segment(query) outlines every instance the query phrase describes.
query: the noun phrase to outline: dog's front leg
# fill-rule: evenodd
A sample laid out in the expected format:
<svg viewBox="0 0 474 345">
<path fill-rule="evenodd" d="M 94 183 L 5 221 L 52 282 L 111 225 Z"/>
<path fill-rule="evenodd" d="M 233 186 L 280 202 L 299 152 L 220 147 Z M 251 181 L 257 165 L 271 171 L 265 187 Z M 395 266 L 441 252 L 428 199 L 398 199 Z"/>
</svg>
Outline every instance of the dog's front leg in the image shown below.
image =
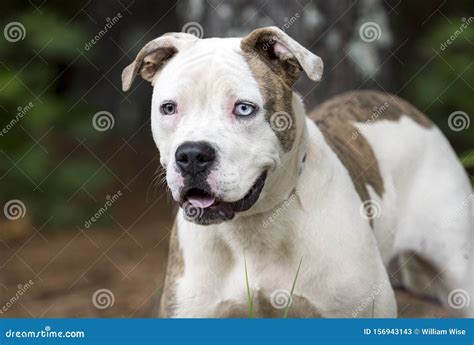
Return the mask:
<svg viewBox="0 0 474 345">
<path fill-rule="evenodd" d="M 329 295 L 324 303 L 323 311 L 322 313 L 324 317 L 351 318 L 392 318 L 397 317 L 397 306 L 394 292 L 384 267 L 380 262 L 379 274 L 374 275 L 369 272 L 362 272 L 358 277 L 351 275 L 351 279 L 345 279 L 334 289 L 334 293 Z"/>
</svg>

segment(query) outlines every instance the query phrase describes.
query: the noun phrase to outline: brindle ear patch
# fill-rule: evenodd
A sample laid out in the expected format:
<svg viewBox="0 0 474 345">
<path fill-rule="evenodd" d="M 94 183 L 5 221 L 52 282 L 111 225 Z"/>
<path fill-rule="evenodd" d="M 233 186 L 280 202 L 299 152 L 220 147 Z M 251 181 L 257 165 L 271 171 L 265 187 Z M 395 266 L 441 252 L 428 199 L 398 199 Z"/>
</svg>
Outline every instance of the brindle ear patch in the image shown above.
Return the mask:
<svg viewBox="0 0 474 345">
<path fill-rule="evenodd" d="M 279 60 L 283 67 L 290 75 L 291 79 L 295 79 L 294 75 L 299 75 L 302 69 L 312 81 L 320 81 L 323 71 L 323 63 L 320 57 L 317 56 L 305 48 L 279 28 L 275 27 L 267 27 L 252 31 L 249 35 L 243 38 L 241 42 L 241 48 L 244 52 L 249 53 L 254 52 L 272 64 Z M 296 65 L 300 68 L 295 69 Z"/>
<path fill-rule="evenodd" d="M 250 53 L 256 54 L 263 62 L 267 64 L 270 69 L 282 79 L 289 87 L 293 87 L 300 76 L 302 68 L 296 59 L 287 49 L 284 45 L 278 42 L 274 36 L 270 36 L 264 35 L 258 40 L 252 48 L 247 50 Z"/>
<path fill-rule="evenodd" d="M 147 43 L 139 52 L 133 62 L 124 69 L 122 73 L 122 89 L 124 92 L 128 91 L 137 75 L 141 75 L 145 80 L 152 81 L 155 75 L 164 65 L 170 59 L 177 53 L 188 47 L 199 39 L 190 34 L 184 33 L 168 33 Z"/>
<path fill-rule="evenodd" d="M 146 56 L 143 61 L 140 71 L 141 77 L 146 80 L 151 82 L 155 76 L 156 72 L 163 68 L 164 65 L 177 53 L 177 49 L 173 47 L 168 48 L 163 48 L 156 51 Z"/>
</svg>

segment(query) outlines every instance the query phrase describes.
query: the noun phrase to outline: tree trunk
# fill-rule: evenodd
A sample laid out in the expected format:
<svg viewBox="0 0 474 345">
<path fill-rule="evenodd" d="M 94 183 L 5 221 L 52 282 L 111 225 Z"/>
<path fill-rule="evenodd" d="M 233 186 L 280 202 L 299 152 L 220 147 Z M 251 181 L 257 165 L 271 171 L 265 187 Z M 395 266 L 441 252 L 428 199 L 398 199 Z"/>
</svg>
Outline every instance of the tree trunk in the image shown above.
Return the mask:
<svg viewBox="0 0 474 345">
<path fill-rule="evenodd" d="M 273 1 L 229 0 L 225 1 L 217 0 L 200 1 L 194 0 L 184 0 L 179 2 L 177 13 L 182 25 L 191 22 L 198 22 L 203 28 L 204 37 L 227 37 L 244 36 L 252 30 L 261 27 L 274 25 L 279 27 L 307 48 L 322 58 L 325 65 L 323 80 L 317 85 L 304 76 L 297 84 L 297 89 L 303 96 L 308 107 L 312 107 L 331 96 L 346 90 L 362 88 L 390 89 L 391 73 L 390 63 L 385 61 L 392 41 L 386 9 L 382 3 L 366 0 L 351 2 L 340 0 L 334 0 L 316 3 L 312 1 L 291 1 L 277 0 Z"/>
</svg>

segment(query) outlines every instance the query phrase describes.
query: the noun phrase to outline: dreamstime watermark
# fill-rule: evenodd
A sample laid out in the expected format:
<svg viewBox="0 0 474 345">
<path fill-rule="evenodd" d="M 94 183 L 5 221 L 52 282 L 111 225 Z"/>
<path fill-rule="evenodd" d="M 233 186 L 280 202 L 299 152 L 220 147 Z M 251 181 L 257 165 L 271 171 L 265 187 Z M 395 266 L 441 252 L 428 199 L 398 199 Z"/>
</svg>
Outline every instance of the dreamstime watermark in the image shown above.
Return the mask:
<svg viewBox="0 0 474 345">
<path fill-rule="evenodd" d="M 284 23 L 280 28 L 281 30 L 285 32 L 293 25 L 297 22 L 300 17 L 300 14 L 297 12 L 295 12 L 293 16 L 284 18 Z"/>
<path fill-rule="evenodd" d="M 92 124 L 95 130 L 96 130 L 100 132 L 104 132 L 113 128 L 115 124 L 115 120 L 113 115 L 110 112 L 106 111 L 100 111 L 96 113 L 95 113 L 92 120 Z"/>
<path fill-rule="evenodd" d="M 85 331 L 59 331 L 53 330 L 49 325 L 44 327 L 44 329 L 38 330 L 15 330 L 9 329 L 5 331 L 5 337 L 8 338 L 85 338 Z"/>
<path fill-rule="evenodd" d="M 296 13 L 292 16 L 288 18 L 284 18 L 284 24 L 279 28 L 284 32 L 285 32 L 293 25 L 297 22 L 300 17 L 300 15 L 298 12 L 294 12 Z M 271 47 L 276 43 L 275 39 L 271 38 L 263 44 L 262 47 L 263 50 L 267 50 Z"/>
<path fill-rule="evenodd" d="M 263 228 L 266 228 L 272 225 L 283 212 L 296 200 L 297 200 L 297 191 L 293 193 L 286 199 L 284 201 L 267 219 L 263 221 Z"/>
<path fill-rule="evenodd" d="M 443 229 L 445 229 L 449 227 L 458 217 L 462 216 L 463 212 L 466 211 L 469 213 L 471 212 L 471 203 L 474 202 L 474 194 L 470 193 L 464 201 L 455 209 L 455 212 L 444 219 L 441 224 Z"/>
<path fill-rule="evenodd" d="M 461 19 L 462 23 L 458 29 L 454 31 L 450 37 L 444 42 L 440 44 L 440 49 L 443 51 L 450 45 L 461 35 L 464 30 L 468 28 L 469 25 L 473 22 L 474 22 L 474 17 L 472 17 L 466 18 L 464 17 Z"/>
<path fill-rule="evenodd" d="M 24 203 L 20 200 L 18 199 L 14 199 L 6 202 L 4 206 L 4 213 L 5 217 L 9 220 L 17 220 L 21 218 L 24 218 L 26 214 L 26 207 Z"/>
<path fill-rule="evenodd" d="M 9 22 L 4 28 L 4 36 L 6 40 L 13 43 L 18 42 L 26 37 L 26 29 L 22 23 L 18 22 Z"/>
<path fill-rule="evenodd" d="M 384 102 L 384 103 L 378 106 L 377 105 L 373 107 L 373 110 L 371 115 L 370 118 L 363 122 L 364 124 L 369 125 L 376 121 L 379 117 L 383 115 L 383 114 L 390 106 L 389 102 Z M 352 133 L 352 139 L 355 140 L 360 136 L 360 132 L 358 130 L 354 130 Z"/>
<path fill-rule="evenodd" d="M 18 302 L 18 301 L 21 297 L 23 295 L 29 290 L 34 283 L 31 279 L 27 283 L 23 284 L 19 284 L 17 285 L 18 291 L 17 289 L 16 294 L 5 303 L 0 310 L 0 314 L 3 314 L 7 312 L 14 304 Z"/>
<path fill-rule="evenodd" d="M 457 310 L 464 309 L 468 307 L 470 303 L 470 296 L 468 292 L 466 290 L 462 289 L 453 289 L 448 295 L 448 305 L 453 309 Z"/>
<path fill-rule="evenodd" d="M 365 22 L 360 26 L 359 33 L 360 38 L 365 42 L 370 43 L 380 39 L 381 38 L 382 32 L 381 27 L 375 22 Z"/>
<path fill-rule="evenodd" d="M 360 313 L 364 311 L 369 307 L 371 308 L 375 308 L 376 298 L 378 296 L 382 293 L 387 286 L 391 286 L 388 280 L 385 281 L 375 286 L 370 295 L 366 298 L 358 305 L 356 306 L 352 312 L 352 317 L 357 317 Z M 372 310 L 373 314 L 374 310 Z"/>
<path fill-rule="evenodd" d="M 34 106 L 33 102 L 29 102 L 28 104 L 22 107 L 20 105 L 17 109 L 17 113 L 13 119 L 5 125 L 5 127 L 0 130 L 0 136 L 2 137 L 8 133 Z"/>
<path fill-rule="evenodd" d="M 282 309 L 286 308 L 290 306 L 292 302 L 292 297 L 289 291 L 288 291 L 284 289 L 279 289 L 274 291 L 273 291 L 271 295 L 270 296 L 270 301 L 272 306 L 277 309 Z"/>
<path fill-rule="evenodd" d="M 183 208 L 184 214 L 187 220 L 194 221 L 195 221 L 202 217 L 203 213 L 204 213 L 204 209 L 193 205 L 191 202 L 186 202 Z"/>
<path fill-rule="evenodd" d="M 282 111 L 278 111 L 278 112 L 273 113 L 270 118 L 270 124 L 271 128 L 275 131 L 280 132 L 287 130 L 291 128 L 293 124 L 293 120 L 290 114 L 286 112 Z"/>
<path fill-rule="evenodd" d="M 108 289 L 103 288 L 95 291 L 92 297 L 92 302 L 95 308 L 103 310 L 104 309 L 105 309 L 109 308 L 113 306 L 115 302 L 115 297 L 112 291 Z"/>
<path fill-rule="evenodd" d="M 465 112 L 461 111 L 456 111 L 452 113 L 451 113 L 448 118 L 448 126 L 452 131 L 459 132 L 463 130 L 468 129 L 470 125 L 470 119 L 469 115 Z"/>
<path fill-rule="evenodd" d="M 365 219 L 370 220 L 372 220 L 381 216 L 382 212 L 382 208 L 380 204 L 376 201 L 371 199 L 369 200 L 363 201 L 360 206 L 359 211 L 360 215 Z"/>
<path fill-rule="evenodd" d="M 106 201 L 102 207 L 96 211 L 96 213 L 89 219 L 84 223 L 84 227 L 88 229 L 109 210 L 110 207 L 123 195 L 121 191 L 119 189 L 119 191 L 111 196 L 109 195 L 106 196 Z"/>
<path fill-rule="evenodd" d="M 181 30 L 183 33 L 187 33 L 193 35 L 198 38 L 203 38 L 204 34 L 204 30 L 202 26 L 202 25 L 197 22 L 188 22 L 183 26 Z"/>
<path fill-rule="evenodd" d="M 104 27 L 94 36 L 94 38 L 89 41 L 85 43 L 84 48 L 87 52 L 88 51 L 102 38 L 107 34 L 109 30 L 123 18 L 122 14 L 119 11 L 115 16 L 111 18 L 109 17 L 106 18 L 106 23 Z"/>
</svg>

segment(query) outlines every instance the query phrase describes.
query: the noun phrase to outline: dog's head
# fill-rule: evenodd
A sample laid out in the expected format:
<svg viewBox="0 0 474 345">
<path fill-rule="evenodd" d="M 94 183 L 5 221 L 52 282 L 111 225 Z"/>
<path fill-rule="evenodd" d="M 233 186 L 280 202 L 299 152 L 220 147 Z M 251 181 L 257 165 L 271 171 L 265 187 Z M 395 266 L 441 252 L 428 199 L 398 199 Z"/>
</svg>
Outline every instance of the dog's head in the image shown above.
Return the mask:
<svg viewBox="0 0 474 345">
<path fill-rule="evenodd" d="M 277 27 L 256 29 L 246 37 L 223 39 L 218 38 L 200 39 L 186 33 L 174 33 L 166 34 L 150 42 L 143 47 L 132 64 L 125 68 L 122 75 L 123 90 L 127 91 L 138 73 L 154 86 L 152 101 L 152 132 L 160 153 L 161 163 L 166 170 L 167 183 L 175 200 L 183 207 L 185 215 L 188 219 L 200 224 L 210 224 L 232 219 L 238 213 L 250 214 L 281 202 L 286 178 L 296 178 L 299 163 L 292 159 L 298 151 L 297 146 L 304 127 L 304 118 L 298 118 L 293 107 L 301 100 L 293 94 L 293 86 L 303 70 L 313 80 L 320 80 L 323 67 L 321 59 L 307 50 Z"/>
</svg>

